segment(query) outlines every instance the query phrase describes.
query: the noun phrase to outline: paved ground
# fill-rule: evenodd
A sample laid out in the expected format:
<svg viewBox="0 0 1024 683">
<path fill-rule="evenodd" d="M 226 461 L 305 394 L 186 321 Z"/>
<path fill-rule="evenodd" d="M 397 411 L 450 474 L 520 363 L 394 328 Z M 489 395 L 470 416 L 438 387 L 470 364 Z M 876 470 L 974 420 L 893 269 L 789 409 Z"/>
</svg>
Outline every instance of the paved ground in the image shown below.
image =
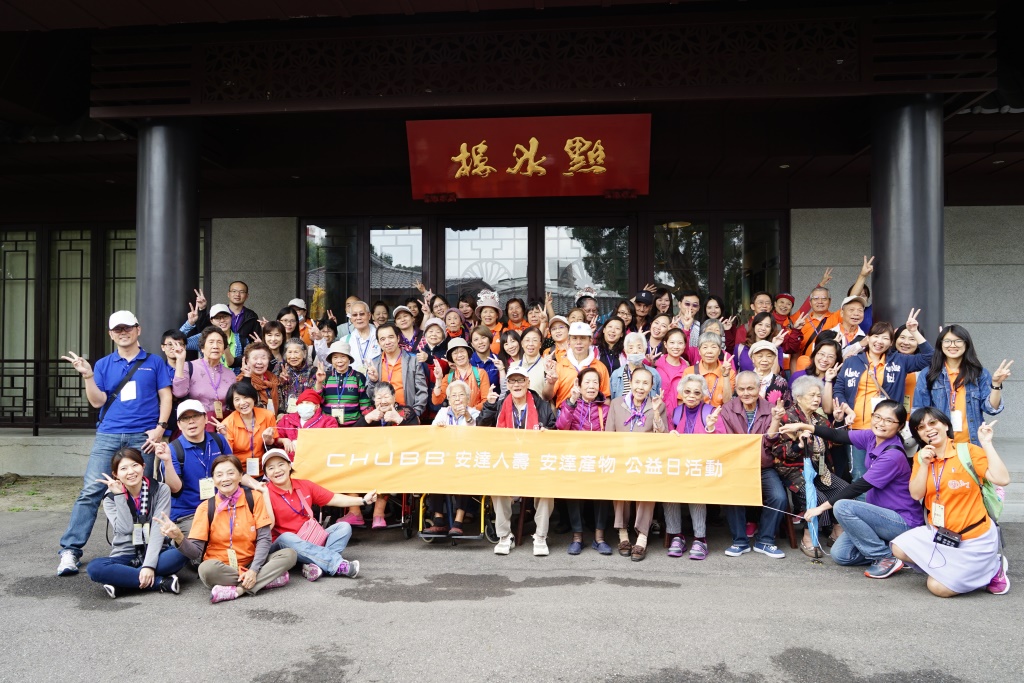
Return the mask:
<svg viewBox="0 0 1024 683">
<path fill-rule="evenodd" d="M 737 558 L 724 558 L 724 527 L 712 527 L 712 556 L 705 562 L 666 558 L 660 548 L 640 564 L 588 550 L 578 558 L 565 555 L 568 536 L 553 537 L 551 557 L 534 559 L 529 548 L 517 548 L 508 558 L 494 556 L 488 543 L 430 547 L 418 539 L 404 540 L 399 531 L 362 532 L 347 555 L 364 563 L 359 579 L 322 579 L 314 585 L 299 578 L 287 587 L 213 606 L 194 573 L 186 572 L 182 595 L 131 595 L 112 601 L 83 573 L 73 578 L 55 578 L 57 540 L 67 521 L 66 512 L 0 512 L 0 681 L 89 680 L 201 681 L 227 679 L 266 682 L 539 680 L 543 681 L 679 681 L 689 683 L 851 682 L 872 681 L 950 683 L 957 681 L 1021 681 L 1024 666 L 1024 582 L 1004 597 L 980 593 L 944 601 L 927 594 L 923 576 L 905 573 L 885 581 L 870 581 L 853 569 L 813 564 L 796 550 L 781 562 L 752 554 Z M 1006 526 L 1012 580 L 1022 582 L 1024 525 Z M 107 551 L 101 525 L 87 547 L 86 560 Z"/>
</svg>

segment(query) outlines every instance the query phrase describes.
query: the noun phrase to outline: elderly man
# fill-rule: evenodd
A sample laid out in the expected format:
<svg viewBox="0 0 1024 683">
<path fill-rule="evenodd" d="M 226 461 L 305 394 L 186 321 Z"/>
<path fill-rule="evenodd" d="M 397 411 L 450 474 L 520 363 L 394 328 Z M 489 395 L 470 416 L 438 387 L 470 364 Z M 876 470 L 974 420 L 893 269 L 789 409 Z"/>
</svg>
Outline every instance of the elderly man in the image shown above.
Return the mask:
<svg viewBox="0 0 1024 683">
<path fill-rule="evenodd" d="M 98 360 L 94 369 L 86 359 L 72 352 L 60 358 L 70 363 L 83 379 L 86 398 L 93 408 L 100 409 L 96 437 L 87 463 L 83 486 L 75 502 L 67 529 L 62 537 L 58 576 L 77 574 L 80 559 L 93 527 L 106 487 L 100 480 L 111 473 L 110 464 L 113 454 L 122 447 L 130 447 L 145 451 L 146 475 L 152 476 L 154 443 L 162 438 L 170 417 L 172 401 L 171 376 L 167 362 L 158 356 L 147 353 L 139 344 L 141 325 L 130 311 L 117 311 L 109 317 L 107 334 L 116 347 L 116 351 Z"/>
<path fill-rule="evenodd" d="M 837 333 L 836 338 L 843 348 L 843 358 L 859 353 L 862 349 L 861 341 L 867 336 L 861 326 L 864 319 L 866 307 L 866 300 L 858 296 L 848 296 L 843 300 L 840 310 L 840 322 L 834 329 Z"/>
<path fill-rule="evenodd" d="M 736 374 L 736 397 L 723 405 L 720 418 L 729 434 L 778 434 L 784 412 L 781 402 L 775 406 L 759 396 L 759 378 L 754 372 L 746 371 Z M 783 515 L 776 510 L 784 510 L 787 504 L 787 496 L 781 480 L 773 465 L 773 458 L 767 440 L 762 436 L 761 453 L 761 483 L 763 504 L 753 550 L 776 560 L 786 556 L 775 544 L 775 537 Z M 746 514 L 744 506 L 724 506 L 727 522 L 733 537 L 732 545 L 725 551 L 725 556 L 736 557 L 751 551 L 746 531 Z"/>
<path fill-rule="evenodd" d="M 526 370 L 519 366 L 513 366 L 507 371 L 506 380 L 508 391 L 499 399 L 496 388 L 492 387 L 478 422 L 483 426 L 495 426 L 502 428 L 539 430 L 555 428 L 556 418 L 549 403 L 529 389 L 529 378 Z M 507 556 L 516 543 L 511 532 L 512 498 L 507 496 L 492 496 L 496 519 L 496 530 L 499 540 L 494 550 L 495 554 Z M 533 544 L 535 556 L 545 556 L 550 554 L 546 540 L 550 518 L 554 503 L 554 498 L 534 498 L 536 531 Z"/>
<path fill-rule="evenodd" d="M 385 323 L 376 330 L 377 340 L 382 353 L 377 359 L 367 366 L 367 395 L 373 396 L 377 382 L 386 382 L 392 386 L 397 403 L 411 408 L 417 419 L 423 414 L 427 406 L 428 394 L 426 378 L 422 364 L 418 363 L 414 355 L 402 350 L 399 342 L 400 330 L 395 323 Z"/>
<path fill-rule="evenodd" d="M 376 338 L 376 330 L 370 321 L 370 306 L 361 300 L 353 303 L 349 314 L 351 332 L 346 340 L 352 350 L 353 359 L 351 366 L 357 371 L 365 374 L 368 366 L 374 363 L 381 355 L 381 349 Z"/>
</svg>

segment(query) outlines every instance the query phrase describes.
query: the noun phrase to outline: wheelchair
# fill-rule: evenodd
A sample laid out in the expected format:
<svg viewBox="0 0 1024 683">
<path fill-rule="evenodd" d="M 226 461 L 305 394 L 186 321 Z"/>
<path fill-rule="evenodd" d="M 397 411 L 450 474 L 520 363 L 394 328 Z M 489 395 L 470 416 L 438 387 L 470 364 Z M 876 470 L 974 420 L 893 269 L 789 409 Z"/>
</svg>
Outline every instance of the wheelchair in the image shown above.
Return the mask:
<svg viewBox="0 0 1024 683">
<path fill-rule="evenodd" d="M 414 532 L 415 515 L 413 514 L 414 494 L 388 494 L 388 499 L 385 509 L 385 515 L 386 526 L 381 529 L 401 529 L 405 539 L 410 539 Z M 319 520 L 325 528 L 344 517 L 346 509 L 326 507 L 319 511 Z M 371 530 L 373 504 L 361 506 L 361 511 L 365 520 L 371 520 L 362 527 L 353 527 L 354 530 Z"/>
<path fill-rule="evenodd" d="M 439 534 L 424 533 L 428 495 L 423 494 L 419 496 L 418 519 L 418 535 L 426 544 L 442 541 L 450 541 L 452 546 L 456 546 L 462 541 L 477 541 L 485 539 L 494 545 L 499 541 L 495 528 L 495 519 L 490 497 L 486 496 L 466 496 L 466 514 L 463 522 L 464 534 L 452 536 L 447 533 Z M 447 524 L 450 530 L 455 520 L 455 496 L 444 494 Z"/>
</svg>

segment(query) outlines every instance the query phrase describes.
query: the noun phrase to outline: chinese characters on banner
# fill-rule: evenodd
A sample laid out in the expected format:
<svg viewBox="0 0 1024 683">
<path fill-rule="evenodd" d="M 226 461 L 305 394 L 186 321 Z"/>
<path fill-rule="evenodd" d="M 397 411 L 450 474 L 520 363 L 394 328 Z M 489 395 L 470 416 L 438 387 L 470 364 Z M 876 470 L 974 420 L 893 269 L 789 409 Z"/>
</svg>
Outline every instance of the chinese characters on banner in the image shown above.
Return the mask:
<svg viewBox="0 0 1024 683">
<path fill-rule="evenodd" d="M 647 194 L 649 190 L 650 114 L 638 114 L 424 121 L 408 121 L 407 126 L 413 198 L 419 199 L 438 194 L 452 194 L 459 198 L 602 195 L 611 190 Z"/>
<path fill-rule="evenodd" d="M 760 435 L 674 435 L 507 430 L 480 428 L 444 428 L 425 426 L 389 429 L 300 430 L 294 467 L 297 478 L 308 479 L 334 491 L 364 491 L 498 495 L 748 505 L 761 505 Z"/>
</svg>

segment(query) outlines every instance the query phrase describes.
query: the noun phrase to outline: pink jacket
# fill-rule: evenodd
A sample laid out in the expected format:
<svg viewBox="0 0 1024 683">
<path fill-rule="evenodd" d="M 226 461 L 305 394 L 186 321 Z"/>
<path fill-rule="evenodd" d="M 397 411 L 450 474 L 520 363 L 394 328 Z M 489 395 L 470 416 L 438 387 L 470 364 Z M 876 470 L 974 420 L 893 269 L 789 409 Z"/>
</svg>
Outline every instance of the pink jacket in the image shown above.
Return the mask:
<svg viewBox="0 0 1024 683">
<path fill-rule="evenodd" d="M 610 408 L 604 400 L 603 395 L 599 394 L 594 402 L 588 403 L 580 399 L 573 407 L 568 400 L 563 402 L 556 421 L 556 429 L 561 430 L 586 431 L 604 431 L 604 424 L 608 419 Z"/>
</svg>

